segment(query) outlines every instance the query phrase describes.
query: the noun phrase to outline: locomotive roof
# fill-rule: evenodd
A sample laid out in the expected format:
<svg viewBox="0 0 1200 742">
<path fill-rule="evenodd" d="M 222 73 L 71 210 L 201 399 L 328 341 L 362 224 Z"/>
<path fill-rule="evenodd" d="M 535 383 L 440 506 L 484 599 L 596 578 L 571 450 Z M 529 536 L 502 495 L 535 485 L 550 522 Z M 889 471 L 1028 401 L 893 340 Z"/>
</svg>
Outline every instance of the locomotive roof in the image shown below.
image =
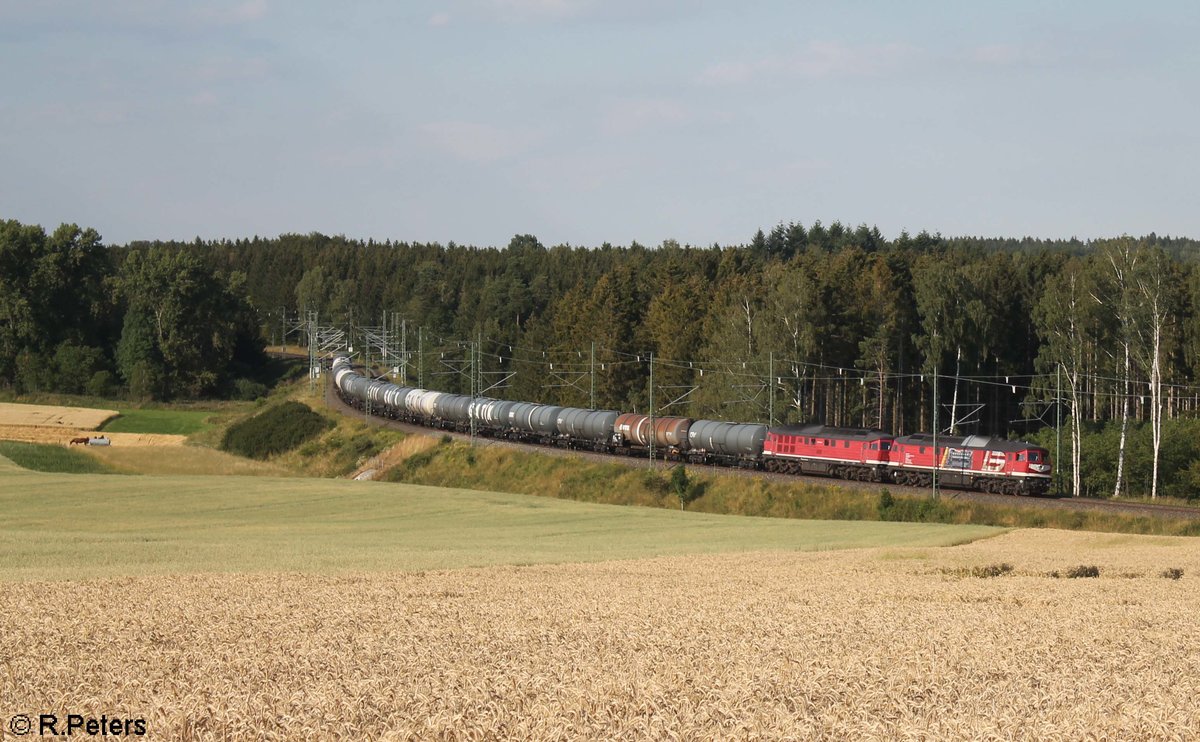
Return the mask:
<svg viewBox="0 0 1200 742">
<path fill-rule="evenodd" d="M 937 443 L 939 447 L 951 447 L 980 448 L 1010 452 L 1018 452 L 1031 449 L 1042 449 L 1042 447 L 1030 442 L 1008 439 L 992 436 L 972 435 L 967 437 L 953 436 L 938 436 Z M 896 438 L 896 443 L 902 445 L 933 445 L 934 436 L 929 433 L 918 433 L 907 436 Z"/>
<path fill-rule="evenodd" d="M 843 439 L 876 440 L 887 438 L 892 438 L 891 434 L 878 429 L 862 428 L 833 427 L 816 424 L 807 424 L 805 425 L 790 425 L 771 428 L 768 432 L 779 435 L 823 437 Z"/>
</svg>

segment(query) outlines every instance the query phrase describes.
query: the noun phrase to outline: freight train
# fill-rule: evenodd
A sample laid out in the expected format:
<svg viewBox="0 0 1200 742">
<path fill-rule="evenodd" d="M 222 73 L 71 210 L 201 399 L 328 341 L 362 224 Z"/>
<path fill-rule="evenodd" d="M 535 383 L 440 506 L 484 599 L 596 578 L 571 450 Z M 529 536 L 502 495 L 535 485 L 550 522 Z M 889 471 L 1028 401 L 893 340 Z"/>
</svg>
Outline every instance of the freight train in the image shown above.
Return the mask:
<svg viewBox="0 0 1200 742">
<path fill-rule="evenodd" d="M 431 427 L 519 441 L 625 455 L 646 455 L 652 451 L 665 460 L 746 468 L 789 474 L 817 475 L 869 482 L 931 486 L 935 473 L 940 486 L 1013 495 L 1043 495 L 1049 488 L 1052 473 L 1047 450 L 1030 443 L 985 436 L 947 437 L 921 433 L 898 437 L 877 429 L 833 427 L 816 424 L 770 427 L 763 425 L 674 417 L 654 417 L 638 414 L 473 397 L 403 386 L 365 377 L 353 369 L 350 358 L 337 357 L 331 366 L 336 391 L 345 403 L 375 415 Z"/>
</svg>

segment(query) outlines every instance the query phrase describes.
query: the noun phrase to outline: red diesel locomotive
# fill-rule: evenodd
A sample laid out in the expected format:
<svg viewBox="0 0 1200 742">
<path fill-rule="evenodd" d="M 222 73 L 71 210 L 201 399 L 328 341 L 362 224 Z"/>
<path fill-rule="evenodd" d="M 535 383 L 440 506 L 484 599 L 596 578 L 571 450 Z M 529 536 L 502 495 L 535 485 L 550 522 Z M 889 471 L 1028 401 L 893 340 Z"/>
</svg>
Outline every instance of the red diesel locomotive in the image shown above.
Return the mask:
<svg viewBox="0 0 1200 742">
<path fill-rule="evenodd" d="M 888 476 L 893 435 L 880 430 L 857 428 L 840 428 L 812 424 L 808 425 L 775 427 L 768 430 L 762 453 L 763 468 L 772 472 L 831 476 L 862 481 L 889 481 Z"/>
<path fill-rule="evenodd" d="M 1031 443 L 977 435 L 962 437 L 939 436 L 936 451 L 932 434 L 921 433 L 895 439 L 891 454 L 893 482 L 923 486 L 931 484 L 935 465 L 939 482 L 951 487 L 1012 495 L 1042 495 L 1049 489 L 1051 470 L 1048 451 Z"/>
<path fill-rule="evenodd" d="M 1048 450 L 1029 443 L 984 436 L 951 437 L 939 436 L 935 450 L 932 434 L 917 434 L 896 438 L 882 430 L 804 425 L 768 429 L 762 452 L 763 468 L 773 472 L 830 476 L 861 481 L 886 482 L 929 487 L 936 471 L 939 483 L 947 487 L 1013 495 L 1041 495 L 1048 491 L 1051 477 Z"/>
</svg>

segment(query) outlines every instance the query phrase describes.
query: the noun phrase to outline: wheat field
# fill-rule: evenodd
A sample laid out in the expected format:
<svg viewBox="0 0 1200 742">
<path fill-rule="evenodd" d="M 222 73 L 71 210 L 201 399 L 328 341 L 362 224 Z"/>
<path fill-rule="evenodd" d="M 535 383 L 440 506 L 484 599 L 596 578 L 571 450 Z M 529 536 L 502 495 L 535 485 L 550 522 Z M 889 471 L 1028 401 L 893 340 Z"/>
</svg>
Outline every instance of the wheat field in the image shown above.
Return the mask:
<svg viewBox="0 0 1200 742">
<path fill-rule="evenodd" d="M 56 711 L 145 717 L 151 738 L 170 739 L 962 739 L 1099 740 L 1194 739 L 1200 736 L 1200 629 L 1195 618 L 1200 610 L 1200 549 L 1193 540 L 1021 530 L 953 548 L 878 548 L 823 552 L 756 552 L 575 564 L 319 576 L 293 574 L 153 576 L 64 583 L 6 583 L 0 618 L 0 715 Z M 1067 579 L 1063 574 L 1081 564 L 1099 567 L 1098 579 Z"/>
<path fill-rule="evenodd" d="M 0 425 L 58 428 L 67 428 L 77 430 L 96 430 L 106 421 L 118 415 L 118 411 L 112 410 L 62 406 L 9 403 L 0 403 Z"/>
</svg>

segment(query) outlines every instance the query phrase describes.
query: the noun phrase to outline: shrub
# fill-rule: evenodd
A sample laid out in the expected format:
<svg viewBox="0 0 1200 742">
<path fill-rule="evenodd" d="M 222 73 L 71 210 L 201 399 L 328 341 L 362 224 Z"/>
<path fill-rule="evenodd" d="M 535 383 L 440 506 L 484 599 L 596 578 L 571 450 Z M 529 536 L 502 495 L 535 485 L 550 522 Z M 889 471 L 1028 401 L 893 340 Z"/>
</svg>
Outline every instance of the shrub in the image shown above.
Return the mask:
<svg viewBox="0 0 1200 742">
<path fill-rule="evenodd" d="M 888 489 L 884 488 L 880 494 L 877 508 L 881 520 L 889 520 L 888 516 L 895 505 L 895 499 Z"/>
<path fill-rule="evenodd" d="M 267 391 L 266 385 L 247 378 L 238 378 L 234 383 L 234 392 L 233 397 L 239 400 L 250 401 L 266 396 Z"/>
<path fill-rule="evenodd" d="M 681 510 L 702 496 L 704 491 L 704 484 L 692 481 L 688 474 L 683 463 L 673 468 L 669 483 L 672 491 L 679 498 Z"/>
<path fill-rule="evenodd" d="M 163 391 L 164 383 L 161 369 L 155 364 L 148 360 L 140 360 L 134 364 L 128 373 L 128 383 L 130 400 L 147 401 L 165 396 Z"/>
<path fill-rule="evenodd" d="M 941 568 L 941 573 L 955 577 L 962 578 L 968 577 L 985 578 L 993 578 L 1002 576 L 1011 573 L 1013 569 L 1012 565 L 1008 563 L 998 563 L 989 565 L 982 565 L 970 567 Z"/>
<path fill-rule="evenodd" d="M 950 523 L 954 520 L 954 511 L 943 501 L 932 497 L 918 498 L 895 498 L 885 489 L 880 495 L 877 505 L 880 521 Z"/>
<path fill-rule="evenodd" d="M 85 390 L 87 394 L 96 397 L 107 397 L 112 393 L 116 385 L 116 378 L 112 372 L 105 370 L 101 370 L 94 373 L 85 385 Z"/>
<path fill-rule="evenodd" d="M 1067 570 L 1064 576 L 1068 578 L 1097 578 L 1100 574 L 1100 570 L 1097 566 L 1091 565 L 1081 565 Z M 1051 575 L 1058 578 L 1059 574 L 1056 572 Z"/>
<path fill-rule="evenodd" d="M 384 447 L 382 442 L 374 438 L 369 431 L 353 432 L 347 439 L 340 436 L 332 436 L 325 450 L 332 452 L 330 459 L 330 470 L 339 475 L 349 472 L 380 452 Z M 300 446 L 299 450 L 303 456 L 305 450 L 316 445 L 311 442 Z"/>
<path fill-rule="evenodd" d="M 1160 577 L 1175 580 L 1181 579 L 1184 573 L 1184 570 L 1180 568 L 1169 568 L 1160 573 Z"/>
<path fill-rule="evenodd" d="M 78 345 L 70 342 L 64 342 L 58 346 L 53 357 L 54 379 L 54 390 L 74 394 L 86 391 L 86 386 L 96 373 L 103 371 L 105 363 L 104 354 L 102 348 Z"/>
<path fill-rule="evenodd" d="M 642 469 L 641 479 L 643 487 L 649 492 L 657 496 L 661 496 L 667 494 L 670 490 L 671 484 L 655 469 Z"/>
<path fill-rule="evenodd" d="M 420 470 L 430 465 L 434 460 L 437 454 L 437 449 L 430 449 L 413 454 L 405 459 L 400 465 L 386 471 L 383 477 L 384 481 L 391 482 L 407 482 Z"/>
<path fill-rule="evenodd" d="M 262 459 L 291 450 L 308 440 L 318 435 L 332 426 L 331 422 L 302 403 L 289 401 L 273 407 L 233 425 L 226 431 L 221 444 L 221 449 L 252 458 Z"/>
<path fill-rule="evenodd" d="M 971 572 L 972 576 L 980 578 L 989 578 L 998 577 L 1010 573 L 1013 569 L 1013 565 L 1006 563 L 1001 563 L 984 566 L 977 566 L 972 568 Z"/>
<path fill-rule="evenodd" d="M 37 353 L 26 350 L 17 354 L 15 361 L 16 378 L 18 390 L 28 393 L 33 393 L 52 389 L 54 384 L 54 376 L 49 359 Z"/>
</svg>

